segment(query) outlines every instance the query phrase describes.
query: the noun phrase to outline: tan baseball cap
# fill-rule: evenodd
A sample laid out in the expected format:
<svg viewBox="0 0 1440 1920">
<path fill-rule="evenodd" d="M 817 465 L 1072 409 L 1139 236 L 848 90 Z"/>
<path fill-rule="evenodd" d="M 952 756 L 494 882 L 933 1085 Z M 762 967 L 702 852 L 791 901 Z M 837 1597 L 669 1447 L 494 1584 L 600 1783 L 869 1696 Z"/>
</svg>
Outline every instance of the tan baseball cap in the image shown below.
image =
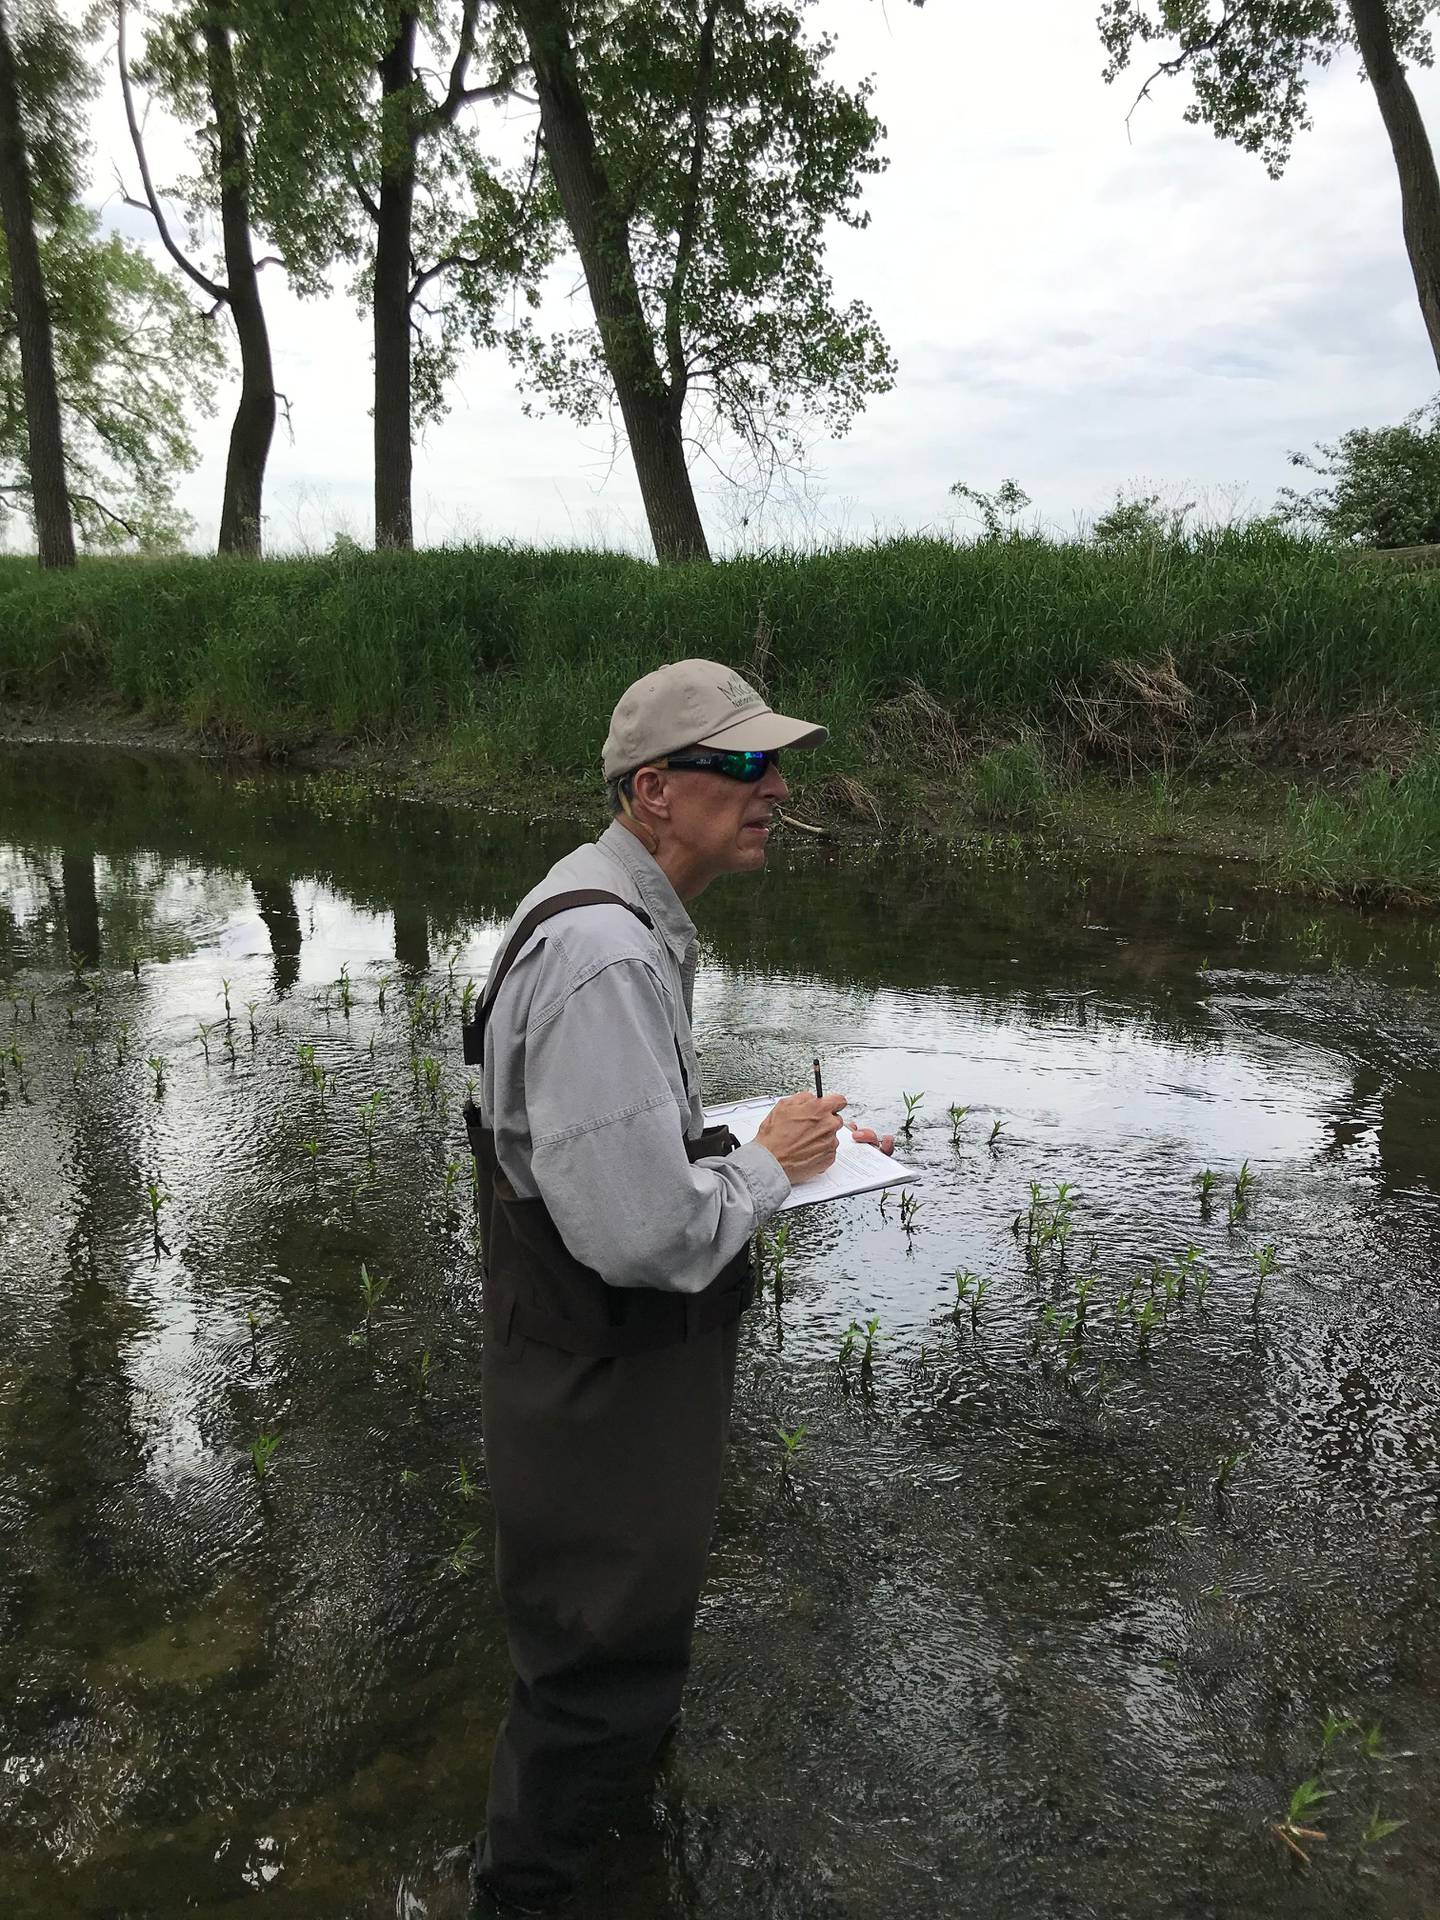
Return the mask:
<svg viewBox="0 0 1440 1920">
<path fill-rule="evenodd" d="M 827 728 L 775 713 L 756 689 L 734 670 L 706 659 L 689 659 L 663 666 L 630 685 L 615 708 L 603 752 L 603 775 L 608 781 L 630 773 L 644 764 L 694 745 L 725 751 L 769 751 L 820 747 L 828 737 Z"/>
</svg>

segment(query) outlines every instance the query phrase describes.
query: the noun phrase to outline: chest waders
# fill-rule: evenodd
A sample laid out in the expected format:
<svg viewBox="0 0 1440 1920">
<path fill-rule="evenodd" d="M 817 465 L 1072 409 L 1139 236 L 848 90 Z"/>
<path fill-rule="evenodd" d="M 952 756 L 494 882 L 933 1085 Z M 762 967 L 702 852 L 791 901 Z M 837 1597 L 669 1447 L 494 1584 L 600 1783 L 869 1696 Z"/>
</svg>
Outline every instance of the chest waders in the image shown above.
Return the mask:
<svg viewBox="0 0 1440 1920">
<path fill-rule="evenodd" d="M 479 1224 L 484 1264 L 483 1426 L 486 1470 L 496 1523 L 496 1574 L 515 1676 L 492 1762 L 480 1881 L 502 1897 L 542 1905 L 573 1890 L 614 1811 L 655 1758 L 679 1709 L 718 1498 L 732 1393 L 739 1317 L 754 1293 L 748 1250 L 734 1257 L 699 1295 L 610 1286 L 569 1252 L 542 1199 L 519 1198 L 499 1168 L 493 1133 L 467 1104 L 465 1121 L 478 1172 Z M 512 963 L 542 921 L 577 906 L 623 905 L 649 927 L 649 916 L 612 893 L 581 889 L 542 900 L 516 927 L 464 1043 L 466 1064 L 481 1065 L 490 1007 Z M 719 1128 L 683 1143 L 690 1161 L 734 1150 L 734 1137 Z"/>
</svg>

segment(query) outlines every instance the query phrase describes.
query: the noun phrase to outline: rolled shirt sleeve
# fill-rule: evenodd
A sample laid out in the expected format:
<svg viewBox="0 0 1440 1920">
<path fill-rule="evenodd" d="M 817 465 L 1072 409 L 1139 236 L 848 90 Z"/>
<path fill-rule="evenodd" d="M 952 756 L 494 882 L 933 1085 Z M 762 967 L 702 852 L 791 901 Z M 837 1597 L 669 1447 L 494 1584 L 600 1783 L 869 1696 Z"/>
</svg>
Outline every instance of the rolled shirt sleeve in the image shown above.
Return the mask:
<svg viewBox="0 0 1440 1920">
<path fill-rule="evenodd" d="M 525 1042 L 525 1079 L 533 1181 L 569 1251 L 610 1285 L 695 1293 L 706 1287 L 789 1195 L 790 1181 L 768 1149 L 752 1141 L 728 1157 L 689 1162 L 682 1134 L 689 1105 L 676 1054 L 672 1013 L 660 977 L 642 958 L 617 958 L 601 966 L 528 1026 Z"/>
</svg>

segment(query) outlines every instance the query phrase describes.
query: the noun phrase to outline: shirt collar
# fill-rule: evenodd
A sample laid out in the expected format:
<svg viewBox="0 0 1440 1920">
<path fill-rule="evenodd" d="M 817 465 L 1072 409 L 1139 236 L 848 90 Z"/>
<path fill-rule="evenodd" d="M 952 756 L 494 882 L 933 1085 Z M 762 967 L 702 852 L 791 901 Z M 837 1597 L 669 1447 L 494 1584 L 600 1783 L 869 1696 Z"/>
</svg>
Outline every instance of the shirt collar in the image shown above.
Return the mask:
<svg viewBox="0 0 1440 1920">
<path fill-rule="evenodd" d="M 635 882 L 643 904 L 661 935 L 679 961 L 696 939 L 696 928 L 668 877 L 636 836 L 617 821 L 609 825 L 598 841 L 599 848 L 622 865 Z"/>
</svg>

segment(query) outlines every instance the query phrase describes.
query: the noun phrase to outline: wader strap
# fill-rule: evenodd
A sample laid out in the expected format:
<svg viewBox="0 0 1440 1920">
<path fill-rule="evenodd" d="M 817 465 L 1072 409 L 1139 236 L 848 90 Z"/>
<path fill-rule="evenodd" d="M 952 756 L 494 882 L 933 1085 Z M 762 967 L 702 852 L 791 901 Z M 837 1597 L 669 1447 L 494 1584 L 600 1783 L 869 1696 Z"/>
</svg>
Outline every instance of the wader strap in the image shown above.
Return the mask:
<svg viewBox="0 0 1440 1920">
<path fill-rule="evenodd" d="M 647 929 L 653 930 L 653 920 L 644 910 L 614 893 L 597 889 L 578 889 L 551 896 L 539 902 L 523 917 L 506 946 L 474 1018 L 462 1025 L 463 1058 L 466 1065 L 483 1064 L 484 1032 L 495 997 L 513 963 L 535 930 L 549 918 L 573 908 L 603 904 L 617 904 L 634 914 Z"/>
</svg>

